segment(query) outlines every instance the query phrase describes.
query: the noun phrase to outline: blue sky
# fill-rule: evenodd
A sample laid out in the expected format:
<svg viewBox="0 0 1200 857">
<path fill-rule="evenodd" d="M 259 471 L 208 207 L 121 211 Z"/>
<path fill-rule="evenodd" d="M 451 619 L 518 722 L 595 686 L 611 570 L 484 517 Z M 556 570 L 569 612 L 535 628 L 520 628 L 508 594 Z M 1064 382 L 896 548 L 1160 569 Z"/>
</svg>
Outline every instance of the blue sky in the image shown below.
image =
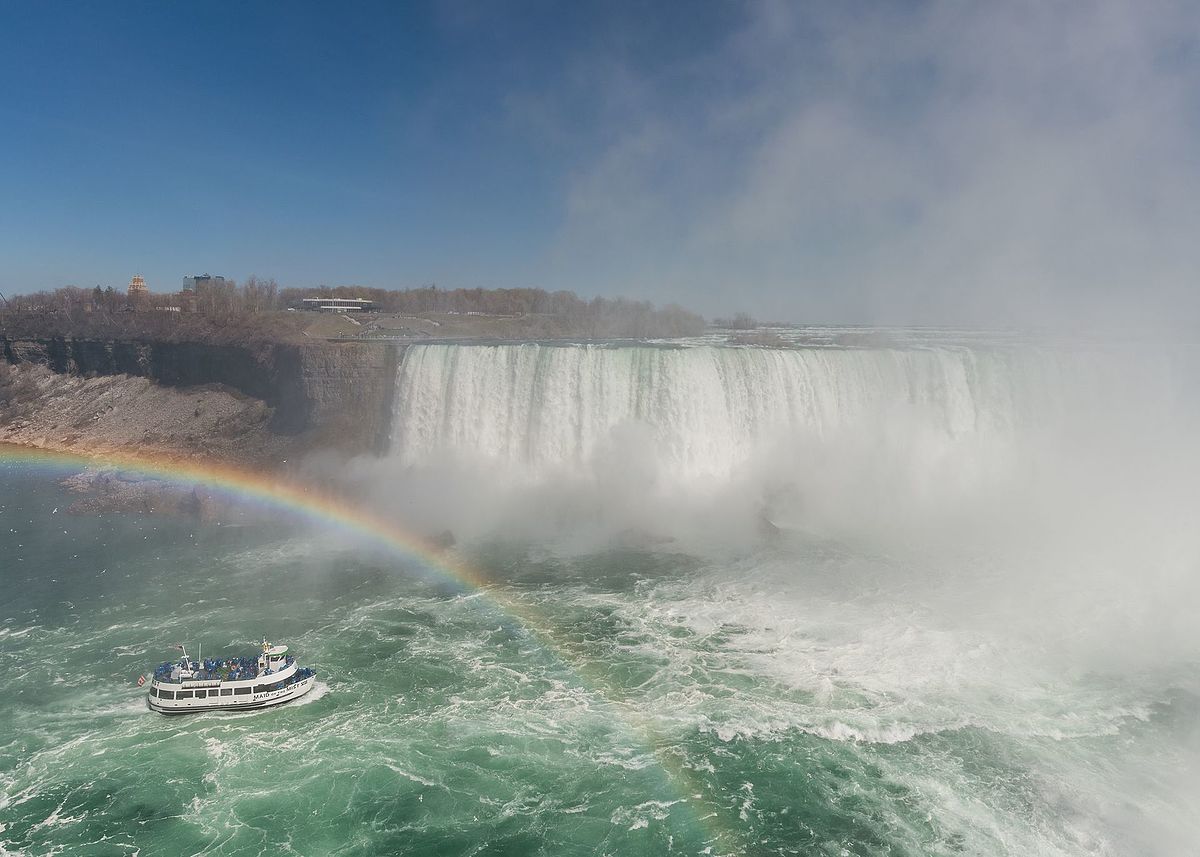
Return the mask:
<svg viewBox="0 0 1200 857">
<path fill-rule="evenodd" d="M 1145 319 L 1194 307 L 1200 205 L 1196 12 L 1187 4 L 1102 2 L 1071 8 L 1047 4 L 545 3 L 342 4 L 20 3 L 0 2 L 0 291 L 17 292 L 68 284 L 122 286 L 137 271 L 157 290 L 175 289 L 186 273 L 275 276 L 284 285 L 535 286 L 678 301 L 712 315 L 743 309 L 768 317 L 825 321 L 1012 323 L 1077 314 L 1083 305 L 1100 320 Z"/>
</svg>

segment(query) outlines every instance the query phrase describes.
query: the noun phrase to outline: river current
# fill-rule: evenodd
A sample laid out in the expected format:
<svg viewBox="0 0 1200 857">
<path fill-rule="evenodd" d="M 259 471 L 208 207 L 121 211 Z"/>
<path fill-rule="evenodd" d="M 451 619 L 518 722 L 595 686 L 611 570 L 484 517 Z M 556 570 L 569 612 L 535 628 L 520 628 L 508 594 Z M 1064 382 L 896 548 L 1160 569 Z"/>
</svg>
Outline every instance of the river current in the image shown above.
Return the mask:
<svg viewBox="0 0 1200 857">
<path fill-rule="evenodd" d="M 399 371 L 392 455 L 385 461 L 339 464 L 341 475 L 375 510 L 457 538 L 453 553 L 545 627 L 533 630 L 486 598 L 411 559 L 367 551 L 338 533 L 231 509 L 222 521 L 124 513 L 69 515 L 72 495 L 50 476 L 14 464 L 0 465 L 0 854 L 486 854 L 1175 855 L 1196 851 L 1200 734 L 1195 456 L 1186 441 L 1194 413 L 1190 352 L 1050 351 L 1010 346 L 879 350 L 657 349 L 432 346 L 411 349 Z M 263 712 L 167 718 L 149 713 L 135 679 L 184 640 L 215 656 L 248 652 L 263 633 L 318 671 L 319 688 L 302 702 Z"/>
</svg>

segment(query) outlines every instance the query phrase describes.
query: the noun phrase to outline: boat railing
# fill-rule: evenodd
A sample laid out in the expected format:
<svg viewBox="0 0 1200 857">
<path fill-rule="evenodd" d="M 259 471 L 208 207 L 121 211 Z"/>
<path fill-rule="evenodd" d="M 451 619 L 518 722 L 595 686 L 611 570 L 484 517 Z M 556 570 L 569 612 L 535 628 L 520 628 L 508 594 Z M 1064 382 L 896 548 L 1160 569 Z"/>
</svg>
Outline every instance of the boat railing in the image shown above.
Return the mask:
<svg viewBox="0 0 1200 857">
<path fill-rule="evenodd" d="M 205 659 L 187 678 L 172 679 L 172 675 L 179 666 L 179 662 L 164 662 L 154 669 L 154 679 L 159 682 L 175 683 L 181 681 L 243 681 L 256 679 L 268 675 L 277 674 L 295 662 L 293 657 L 288 656 L 283 667 L 274 671 L 267 669 L 259 672 L 256 658 Z M 310 668 L 299 668 L 294 675 L 297 680 L 311 676 L 316 673 Z"/>
<path fill-rule="evenodd" d="M 220 680 L 229 681 L 250 680 L 272 672 L 271 670 L 259 671 L 257 657 L 236 657 L 225 659 L 213 659 L 207 658 L 198 663 L 194 663 L 191 676 L 184 680 L 195 681 L 209 681 Z M 154 678 L 160 681 L 170 681 L 176 669 L 181 665 L 177 662 L 164 662 L 155 668 Z M 290 666 L 295 660 L 289 655 L 284 666 Z"/>
</svg>

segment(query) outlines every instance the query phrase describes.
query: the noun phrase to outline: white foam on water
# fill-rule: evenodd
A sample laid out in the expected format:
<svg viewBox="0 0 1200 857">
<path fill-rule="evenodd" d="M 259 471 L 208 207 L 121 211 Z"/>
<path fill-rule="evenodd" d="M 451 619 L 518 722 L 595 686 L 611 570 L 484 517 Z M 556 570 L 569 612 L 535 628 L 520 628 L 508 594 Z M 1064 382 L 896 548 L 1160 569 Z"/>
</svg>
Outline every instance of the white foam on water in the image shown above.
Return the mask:
<svg viewBox="0 0 1200 857">
<path fill-rule="evenodd" d="M 655 678 L 642 684 L 643 706 L 662 719 L 660 728 L 696 726 L 725 740 L 797 730 L 832 740 L 892 744 L 935 733 L 975 727 L 1017 737 L 1062 739 L 1115 735 L 1131 720 L 1145 720 L 1155 698 L 1137 685 L 1113 687 L 1063 675 L 1060 664 L 1031 644 L 966 628 L 940 627 L 938 617 L 902 604 L 821 600 L 809 592 L 759 587 L 746 578 L 736 582 L 664 584 L 627 599 L 606 595 L 579 595 L 579 602 L 604 607 L 628 625 L 627 636 L 638 641 L 625 650 L 660 662 Z"/>
<path fill-rule="evenodd" d="M 0 639 L 19 639 L 25 637 L 39 629 L 39 626 L 30 626 L 25 628 L 15 629 L 7 627 L 0 628 Z"/>
<path fill-rule="evenodd" d="M 671 814 L 670 807 L 687 801 L 681 798 L 672 801 L 650 800 L 631 807 L 621 807 L 613 813 L 610 820 L 612 824 L 622 826 L 631 831 L 649 828 L 651 822 L 662 822 L 667 820 Z"/>
<path fill-rule="evenodd" d="M 298 699 L 286 704 L 291 707 L 300 707 L 317 701 L 325 697 L 330 691 L 330 687 L 328 683 L 321 681 L 314 681 L 314 687 L 307 693 Z"/>
<path fill-rule="evenodd" d="M 438 787 L 440 784 L 416 775 L 404 770 L 397 766 L 389 762 L 384 762 L 385 766 L 400 776 L 404 778 L 428 787 Z"/>
</svg>

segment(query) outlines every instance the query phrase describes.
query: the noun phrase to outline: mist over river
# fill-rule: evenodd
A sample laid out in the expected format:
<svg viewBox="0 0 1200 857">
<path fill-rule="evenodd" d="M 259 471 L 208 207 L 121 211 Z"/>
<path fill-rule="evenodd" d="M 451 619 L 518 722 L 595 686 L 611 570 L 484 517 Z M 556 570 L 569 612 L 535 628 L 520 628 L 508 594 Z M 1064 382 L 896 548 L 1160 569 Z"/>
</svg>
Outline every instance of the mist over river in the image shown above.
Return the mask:
<svg viewBox="0 0 1200 857">
<path fill-rule="evenodd" d="M 454 534 L 450 555 L 490 582 L 490 594 L 473 591 L 428 563 L 365 548 L 337 530 L 233 508 L 218 521 L 138 514 L 68 515 L 72 496 L 52 472 L 0 461 L 0 854 L 482 854 L 1183 855 L 1200 849 L 1200 443 L 1200 355 L 1193 346 L 921 340 L 885 348 L 735 348 L 695 342 L 650 346 L 411 345 L 398 368 L 389 454 L 381 459 L 309 462 L 309 478 L 338 481 L 375 512 L 423 532 Z M 304 701 L 253 714 L 152 715 L 135 681 L 183 639 L 212 655 L 248 653 L 261 635 L 289 645 L 320 683 Z"/>
</svg>

